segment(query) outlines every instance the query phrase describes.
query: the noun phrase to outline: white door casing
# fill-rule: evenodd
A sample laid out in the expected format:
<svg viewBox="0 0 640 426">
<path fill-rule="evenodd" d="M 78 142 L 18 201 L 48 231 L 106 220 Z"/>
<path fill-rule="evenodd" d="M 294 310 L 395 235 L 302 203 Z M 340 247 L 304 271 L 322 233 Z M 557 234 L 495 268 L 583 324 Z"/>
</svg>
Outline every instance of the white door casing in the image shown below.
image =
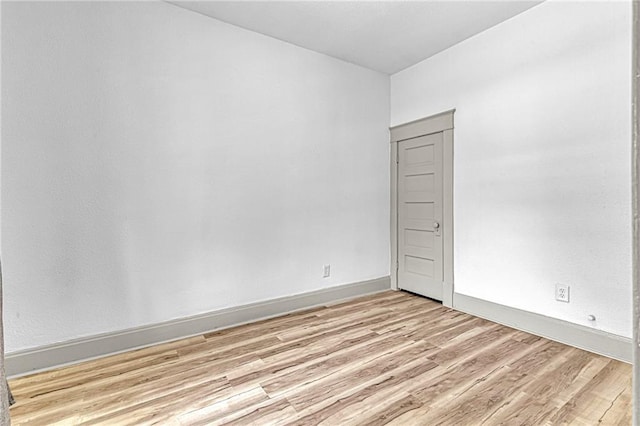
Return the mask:
<svg viewBox="0 0 640 426">
<path fill-rule="evenodd" d="M 404 289 L 442 301 L 445 306 L 452 307 L 453 303 L 453 110 L 391 128 L 391 280 L 393 289 Z"/>
</svg>

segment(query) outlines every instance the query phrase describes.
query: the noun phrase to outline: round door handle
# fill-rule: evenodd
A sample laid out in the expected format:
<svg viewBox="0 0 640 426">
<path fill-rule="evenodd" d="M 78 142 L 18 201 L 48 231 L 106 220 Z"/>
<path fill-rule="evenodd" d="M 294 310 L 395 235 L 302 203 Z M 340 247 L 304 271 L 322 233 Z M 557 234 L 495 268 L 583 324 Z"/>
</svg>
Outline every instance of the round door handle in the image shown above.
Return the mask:
<svg viewBox="0 0 640 426">
<path fill-rule="evenodd" d="M 441 225 L 437 222 L 434 222 L 433 224 L 433 228 L 438 229 L 440 226 Z"/>
</svg>

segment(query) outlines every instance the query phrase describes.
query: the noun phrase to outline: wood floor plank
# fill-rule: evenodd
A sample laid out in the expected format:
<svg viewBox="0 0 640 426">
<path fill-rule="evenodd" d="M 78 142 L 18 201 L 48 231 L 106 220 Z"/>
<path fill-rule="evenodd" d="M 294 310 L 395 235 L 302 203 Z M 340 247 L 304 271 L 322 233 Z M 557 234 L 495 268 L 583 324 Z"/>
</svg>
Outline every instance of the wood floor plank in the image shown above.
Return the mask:
<svg viewBox="0 0 640 426">
<path fill-rule="evenodd" d="M 121 424 L 133 425 L 150 424 L 162 424 L 172 420 L 176 423 L 180 414 L 185 410 L 192 411 L 209 405 L 213 402 L 223 399 L 234 391 L 225 380 L 219 378 L 194 384 L 178 386 L 168 391 L 158 392 L 154 395 L 147 398 L 129 400 L 133 405 L 114 404 L 110 407 L 104 407 L 100 410 L 83 411 L 78 418 L 78 424 L 88 425 Z"/>
<path fill-rule="evenodd" d="M 342 368 L 331 375 L 327 376 L 326 380 L 320 380 L 311 385 L 286 396 L 295 409 L 299 411 L 331 398 L 335 395 L 343 393 L 355 388 L 378 377 L 383 377 L 388 373 L 400 368 L 405 363 L 414 361 L 418 358 L 423 358 L 436 347 L 419 342 L 389 352 L 383 356 L 374 358 L 364 362 L 356 362 L 352 364 L 352 368 Z"/>
<path fill-rule="evenodd" d="M 476 385 L 468 389 L 463 393 L 455 398 L 448 398 L 431 404 L 431 411 L 420 417 L 428 423 L 435 424 L 463 424 L 462 422 L 477 424 L 484 422 L 505 404 L 514 393 L 522 387 L 527 379 L 540 373 L 546 369 L 555 368 L 555 364 L 559 364 L 560 355 L 569 348 L 552 342 L 548 350 L 540 350 L 535 352 L 535 356 L 530 352 L 526 355 L 517 359 L 508 365 L 499 367 L 487 375 L 476 380 Z"/>
<path fill-rule="evenodd" d="M 228 398 L 226 398 L 202 408 L 179 415 L 178 419 L 179 425 L 200 426 L 204 426 L 222 418 L 228 413 L 238 412 L 245 407 L 261 404 L 269 399 L 266 393 L 258 384 L 244 392 L 239 392 L 232 395 Z"/>
<path fill-rule="evenodd" d="M 70 366 L 55 369 L 44 373 L 40 373 L 29 375 L 12 380 L 12 392 L 17 396 L 23 392 L 28 393 L 33 392 L 34 387 L 43 392 L 43 382 L 48 385 L 54 387 L 61 383 L 69 385 L 75 377 L 80 377 L 80 381 L 85 381 L 90 378 L 90 373 L 103 374 L 109 368 L 113 366 L 120 366 L 127 362 L 136 363 L 139 359 L 157 356 L 163 356 L 167 353 L 175 353 L 176 348 L 184 348 L 204 341 L 204 337 L 202 335 L 149 347 L 127 352 L 114 356 L 100 358 Z"/>
<path fill-rule="evenodd" d="M 232 424 L 239 425 L 262 424 L 273 424 L 277 421 L 281 421 L 289 417 L 293 418 L 296 414 L 294 410 L 285 398 L 280 398 L 276 399 L 271 399 L 265 402 L 250 407 L 226 418 L 208 423 L 211 425 L 225 425 Z"/>
<path fill-rule="evenodd" d="M 567 422 L 572 419 L 578 421 L 589 421 L 594 418 L 600 419 L 604 416 L 615 400 L 623 391 L 631 385 L 631 378 L 627 373 L 627 369 L 617 361 L 610 360 L 604 368 L 597 373 L 595 377 L 591 380 L 569 401 L 561 407 L 559 411 L 549 420 L 556 424 L 561 424 Z"/>
<path fill-rule="evenodd" d="M 457 345 L 451 346 L 430 356 L 429 359 L 441 365 L 446 366 L 453 364 L 453 362 L 458 361 L 463 357 L 472 356 L 476 348 L 494 343 L 498 340 L 507 339 L 513 331 L 505 327 L 495 325 L 485 329 L 477 329 L 482 331 L 471 338 L 461 339 Z"/>
<path fill-rule="evenodd" d="M 33 387 L 16 391 L 15 396 L 21 399 L 27 392 L 30 398 L 35 399 L 63 389 L 76 389 L 86 384 L 92 384 L 110 378 L 119 376 L 126 372 L 138 371 L 154 365 L 163 364 L 179 358 L 176 350 L 165 353 L 139 358 L 105 366 L 92 371 L 88 371 L 83 374 L 75 374 L 72 376 L 61 378 L 44 383 L 37 387 Z"/>
<path fill-rule="evenodd" d="M 507 339 L 485 348 L 474 357 L 458 364 L 449 366 L 446 370 L 446 374 L 441 374 L 426 381 L 421 381 L 418 386 L 407 389 L 412 394 L 426 401 L 431 405 L 435 404 L 443 400 L 450 401 L 456 399 L 466 392 L 493 371 L 503 365 L 507 360 L 530 353 L 533 349 L 525 344 Z"/>
<path fill-rule="evenodd" d="M 406 397 L 394 402 L 394 404 L 389 407 L 376 407 L 371 410 L 364 419 L 358 419 L 358 424 L 377 426 L 385 425 L 406 412 L 410 412 L 422 407 L 423 403 L 422 401 L 412 395 L 407 395 Z"/>
<path fill-rule="evenodd" d="M 357 386 L 341 394 L 334 395 L 332 399 L 328 400 L 328 404 L 316 404 L 313 409 L 299 410 L 300 416 L 295 424 L 318 424 L 322 423 L 335 424 L 343 424 L 350 422 L 358 421 L 363 412 L 371 411 L 371 407 L 379 407 L 393 403 L 399 398 L 410 395 L 402 388 L 409 383 L 425 380 L 425 376 L 434 377 L 442 374 L 442 369 L 436 364 L 432 362 L 414 361 L 375 379 L 360 388 Z"/>
<path fill-rule="evenodd" d="M 341 353 L 356 346 L 380 337 L 378 334 L 371 332 L 364 335 L 356 335 L 348 334 L 338 341 L 331 341 L 332 345 L 327 347 L 321 346 L 307 349 L 303 347 L 298 350 L 291 350 L 286 354 L 291 356 L 285 357 L 282 355 L 275 359 L 275 357 L 267 358 L 262 358 L 269 361 L 261 368 L 257 368 L 251 371 L 247 371 L 242 374 L 235 372 L 230 372 L 228 375 L 233 385 L 238 385 L 243 383 L 265 381 L 278 375 L 291 374 L 295 375 L 295 371 L 302 369 L 315 362 L 320 362 L 329 358 L 336 353 Z"/>
<path fill-rule="evenodd" d="M 13 425 L 128 425 L 214 425 L 218 424 L 297 425 L 506 425 L 631 425 L 631 366 L 449 309 L 431 300 L 407 293 L 388 291 L 345 302 L 315 308 L 142 349 L 15 379 L 10 382 L 18 401 L 11 411 Z"/>
<path fill-rule="evenodd" d="M 240 339 L 246 339 L 263 335 L 275 333 L 282 330 L 290 329 L 292 325 L 300 326 L 310 323 L 321 321 L 317 315 L 327 308 L 314 308 L 314 309 L 292 313 L 284 316 L 267 319 L 206 333 L 203 335 L 206 341 L 213 342 L 223 345 L 234 341 L 228 337 L 234 337 Z"/>
<path fill-rule="evenodd" d="M 632 423 L 632 391 L 628 386 L 615 398 L 610 407 L 601 418 L 599 421 L 601 425 L 605 426 L 610 425 L 627 425 Z"/>
<path fill-rule="evenodd" d="M 418 309 L 413 315 L 397 315 L 396 319 L 387 321 L 380 325 L 371 327 L 372 330 L 381 333 L 397 330 L 401 328 L 411 329 L 435 320 L 442 317 L 442 307 L 434 304 L 434 306 Z"/>
<path fill-rule="evenodd" d="M 346 317 L 338 319 L 332 319 L 326 322 L 309 326 L 305 326 L 278 333 L 277 336 L 281 341 L 290 341 L 320 334 L 337 329 L 352 329 L 362 327 L 369 327 L 378 324 L 383 324 L 387 321 L 397 316 L 393 311 L 386 309 L 378 309 L 360 314 L 358 320 L 354 321 L 354 317 Z"/>
<path fill-rule="evenodd" d="M 597 356 L 580 350 L 575 350 L 569 352 L 564 362 L 556 369 L 551 370 L 529 382 L 520 390 L 519 394 L 512 399 L 492 416 L 492 421 L 508 424 L 539 425 L 547 423 L 560 407 L 570 400 L 577 392 L 601 370 L 605 367 L 608 362 L 606 358 Z M 526 400 L 527 404 L 520 403 Z"/>
<path fill-rule="evenodd" d="M 282 374 L 264 381 L 262 385 L 270 396 L 280 394 L 297 387 L 319 379 L 339 370 L 345 366 L 363 362 L 373 358 L 378 357 L 385 351 L 389 351 L 400 346 L 410 346 L 413 342 L 407 341 L 400 336 L 394 335 L 382 335 L 362 344 L 356 345 L 344 351 L 325 357 L 319 361 L 311 364 L 305 369 L 295 371 Z"/>
</svg>

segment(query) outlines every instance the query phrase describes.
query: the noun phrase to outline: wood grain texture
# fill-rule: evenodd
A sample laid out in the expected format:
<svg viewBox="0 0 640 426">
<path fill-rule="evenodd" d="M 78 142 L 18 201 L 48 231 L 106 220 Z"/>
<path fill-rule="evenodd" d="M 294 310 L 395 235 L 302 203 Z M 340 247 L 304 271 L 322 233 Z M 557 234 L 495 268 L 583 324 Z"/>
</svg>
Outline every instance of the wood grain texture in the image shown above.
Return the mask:
<svg viewBox="0 0 640 426">
<path fill-rule="evenodd" d="M 199 425 L 250 424 L 289 425 L 562 425 L 631 425 L 631 366 L 455 311 L 430 300 L 407 293 L 390 291 L 331 306 L 318 308 L 96 360 L 10 381 L 18 403 L 11 409 L 13 424 Z"/>
</svg>

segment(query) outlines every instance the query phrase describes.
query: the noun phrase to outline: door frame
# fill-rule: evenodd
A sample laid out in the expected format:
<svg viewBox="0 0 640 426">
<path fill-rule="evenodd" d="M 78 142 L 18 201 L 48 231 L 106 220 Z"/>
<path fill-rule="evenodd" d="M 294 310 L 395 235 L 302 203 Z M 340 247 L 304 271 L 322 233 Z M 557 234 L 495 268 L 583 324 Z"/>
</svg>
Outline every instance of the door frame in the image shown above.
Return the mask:
<svg viewBox="0 0 640 426">
<path fill-rule="evenodd" d="M 632 5 L 633 14 L 632 25 L 632 124 L 632 162 L 633 166 L 632 185 L 633 252 L 632 261 L 633 276 L 632 280 L 633 294 L 633 370 L 633 425 L 640 424 L 640 263 L 638 259 L 640 252 L 640 96 L 639 92 L 640 82 L 640 0 L 633 0 Z"/>
<path fill-rule="evenodd" d="M 443 225 L 442 229 L 443 247 L 443 306 L 453 307 L 454 281 L 453 266 L 453 137 L 455 108 L 438 114 L 395 126 L 390 128 L 390 203 L 391 221 L 390 225 L 391 255 L 391 288 L 399 291 L 398 282 L 398 196 L 398 143 L 405 140 L 436 133 L 443 132 Z"/>
</svg>

